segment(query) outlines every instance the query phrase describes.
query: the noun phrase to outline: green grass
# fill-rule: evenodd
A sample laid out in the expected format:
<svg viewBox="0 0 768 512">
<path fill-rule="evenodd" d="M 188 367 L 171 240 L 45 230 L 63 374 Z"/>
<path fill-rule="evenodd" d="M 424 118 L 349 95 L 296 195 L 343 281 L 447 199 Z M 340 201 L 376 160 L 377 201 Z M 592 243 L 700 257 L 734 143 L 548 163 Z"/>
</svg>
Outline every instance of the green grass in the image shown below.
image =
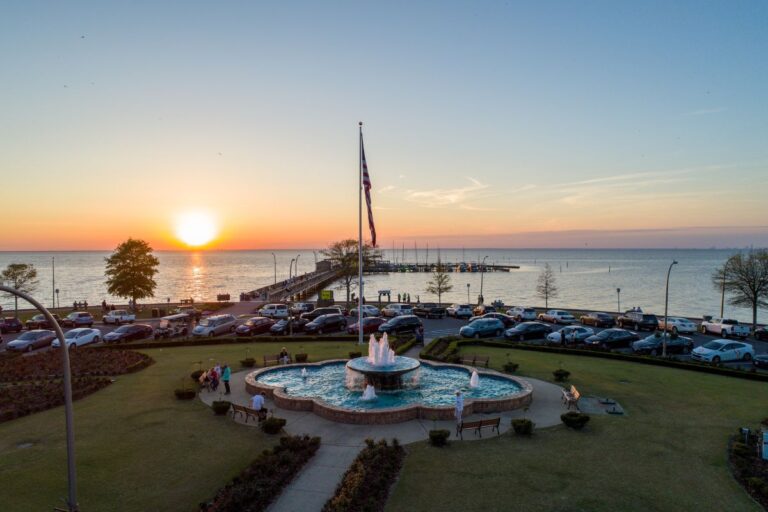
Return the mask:
<svg viewBox="0 0 768 512">
<path fill-rule="evenodd" d="M 732 478 L 726 464 L 727 437 L 741 426 L 754 426 L 768 414 L 768 386 L 763 383 L 623 362 L 484 347 L 465 347 L 464 352 L 491 356 L 492 366 L 499 370 L 508 357 L 521 365 L 517 374 L 553 381 L 551 372 L 561 366 L 572 372 L 571 381 L 584 394 L 616 398 L 629 414 L 625 417 L 593 416 L 585 432 L 570 431 L 561 426 L 537 431 L 531 440 L 508 435 L 488 440 L 453 444 L 442 450 L 420 443 L 409 447 L 409 456 L 386 509 L 390 511 L 409 510 L 465 511 L 470 510 L 565 511 L 760 511 Z"/>
<path fill-rule="evenodd" d="M 79 500 L 82 510 L 101 511 L 190 511 L 235 476 L 264 449 L 272 446 L 278 439 L 263 435 L 259 430 L 238 425 L 226 417 L 217 417 L 200 401 L 176 401 L 172 391 L 182 383 L 192 383 L 188 376 L 201 360 L 206 367 L 215 361 L 229 362 L 236 370 L 248 347 L 252 357 L 279 352 L 281 343 L 254 343 L 246 345 L 143 350 L 155 359 L 157 363 L 138 373 L 119 377 L 111 386 L 75 403 L 75 418 Z M 0 500 L 3 509 L 17 512 L 51 510 L 66 494 L 66 456 L 63 408 L 59 407 L 0 425 Z M 345 357 L 351 344 L 341 342 L 307 344 L 304 348 L 312 360 Z M 18 448 L 19 443 L 34 443 L 30 448 Z"/>
</svg>

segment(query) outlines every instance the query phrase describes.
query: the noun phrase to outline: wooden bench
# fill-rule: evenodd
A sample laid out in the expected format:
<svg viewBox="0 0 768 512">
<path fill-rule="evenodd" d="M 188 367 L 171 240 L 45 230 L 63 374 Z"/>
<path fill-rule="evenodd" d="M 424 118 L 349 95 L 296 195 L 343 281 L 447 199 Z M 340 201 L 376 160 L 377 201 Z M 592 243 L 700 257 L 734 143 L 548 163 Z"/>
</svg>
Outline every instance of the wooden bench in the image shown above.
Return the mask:
<svg viewBox="0 0 768 512">
<path fill-rule="evenodd" d="M 280 354 L 275 354 L 273 355 L 264 355 L 263 358 L 265 367 L 272 365 L 280 365 Z M 288 363 L 293 363 L 290 354 L 288 357 Z"/>
<path fill-rule="evenodd" d="M 476 435 L 480 435 L 482 438 L 482 428 L 491 428 L 492 432 L 495 429 L 498 436 L 499 434 L 500 417 L 496 417 L 498 418 L 475 420 L 477 421 L 462 421 L 457 427 L 456 435 L 463 439 L 463 430 L 474 430 Z"/>
<path fill-rule="evenodd" d="M 580 392 L 574 387 L 576 386 L 571 385 L 570 390 L 563 389 L 562 394 L 563 392 L 562 400 L 564 404 L 566 404 L 569 410 L 573 404 L 578 411 L 578 402 L 580 398 Z"/>
<path fill-rule="evenodd" d="M 232 414 L 233 420 L 239 414 L 244 415 L 246 424 L 250 418 L 254 418 L 259 423 L 265 419 L 267 415 L 267 408 L 262 408 L 261 410 L 257 410 L 250 408 L 246 406 L 239 405 L 232 403 L 231 406 L 232 410 Z"/>
<path fill-rule="evenodd" d="M 489 364 L 489 356 L 467 355 L 463 355 L 460 359 L 461 364 L 473 366 L 483 366 L 487 368 Z"/>
</svg>

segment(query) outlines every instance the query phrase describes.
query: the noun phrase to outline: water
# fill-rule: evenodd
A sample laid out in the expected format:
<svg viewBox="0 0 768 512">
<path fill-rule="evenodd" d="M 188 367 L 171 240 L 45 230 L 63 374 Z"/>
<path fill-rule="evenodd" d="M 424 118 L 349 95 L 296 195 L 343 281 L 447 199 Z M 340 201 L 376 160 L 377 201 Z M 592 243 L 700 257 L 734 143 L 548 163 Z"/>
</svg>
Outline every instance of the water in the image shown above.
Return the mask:
<svg viewBox="0 0 768 512">
<path fill-rule="evenodd" d="M 465 399 L 498 397 L 519 394 L 522 388 L 515 381 L 489 376 L 483 376 L 480 387 L 474 388 L 469 387 L 470 375 L 469 370 L 457 368 L 437 368 L 425 363 L 419 369 L 419 388 L 390 392 L 380 392 L 375 401 L 362 401 L 362 391 L 349 391 L 345 385 L 345 363 L 338 362 L 308 369 L 308 376 L 303 378 L 300 367 L 278 368 L 262 373 L 257 380 L 266 384 L 285 387 L 288 394 L 293 396 L 318 398 L 332 405 L 355 410 L 365 410 L 387 408 L 419 403 L 431 406 L 453 406 L 455 398 L 455 391 L 462 390 Z"/>
<path fill-rule="evenodd" d="M 663 315 L 666 272 L 670 262 L 675 259 L 680 263 L 673 268 L 670 280 L 669 315 L 700 317 L 705 314 L 720 314 L 720 294 L 711 283 L 710 276 L 735 251 L 729 250 L 518 250 L 496 249 L 440 250 L 442 261 L 457 262 L 463 260 L 477 262 L 487 255 L 486 263 L 520 265 L 520 269 L 507 272 L 451 274 L 452 291 L 443 295 L 442 302 L 467 302 L 469 285 L 469 302 L 476 302 L 482 281 L 486 303 L 501 298 L 506 304 L 544 306 L 544 301 L 536 296 L 536 280 L 545 263 L 552 265 L 560 292 L 559 297 L 550 300 L 550 307 L 596 309 L 614 312 L 618 309 L 616 288 L 620 288 L 621 310 L 639 306 L 648 311 Z M 156 252 L 160 262 L 155 303 L 192 297 L 197 300 L 214 300 L 218 293 L 230 293 L 235 300 L 242 291 L 249 291 L 273 282 L 275 266 L 271 251 L 210 251 L 200 252 Z M 104 259 L 109 252 L 0 252 L 0 269 L 15 262 L 36 264 L 39 275 L 39 285 L 35 295 L 48 305 L 52 302 L 51 257 L 56 259 L 56 287 L 60 289 L 59 300 L 61 305 L 84 300 L 94 305 L 105 299 L 110 302 L 125 302 L 107 294 L 104 282 Z M 424 272 L 366 276 L 366 298 L 375 303 L 378 290 L 391 289 L 395 301 L 398 293 L 410 292 L 412 300 L 437 300 L 424 291 L 430 276 Z M 313 251 L 275 251 L 278 280 L 287 278 L 291 259 L 299 255 L 299 275 L 315 268 Z M 726 304 L 726 314 L 742 321 L 751 321 L 751 311 Z M 426 262 L 426 251 L 409 249 L 404 252 L 405 262 Z M 403 260 L 402 250 L 383 250 L 384 259 Z M 13 304 L 12 298 L 0 297 L 0 303 L 6 309 Z M 759 311 L 759 321 L 768 322 L 768 313 Z M 429 261 L 436 262 L 437 252 L 430 248 Z M 345 298 L 344 290 L 334 289 L 336 298 Z"/>
</svg>

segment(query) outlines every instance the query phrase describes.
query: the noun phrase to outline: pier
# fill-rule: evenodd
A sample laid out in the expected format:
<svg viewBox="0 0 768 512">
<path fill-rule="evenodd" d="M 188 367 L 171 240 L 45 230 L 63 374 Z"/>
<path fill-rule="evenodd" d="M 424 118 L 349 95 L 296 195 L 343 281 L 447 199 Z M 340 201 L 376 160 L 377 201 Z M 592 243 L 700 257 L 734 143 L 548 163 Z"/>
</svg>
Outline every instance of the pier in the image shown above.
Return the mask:
<svg viewBox="0 0 768 512">
<path fill-rule="evenodd" d="M 241 294 L 241 301 L 283 302 L 287 301 L 302 300 L 320 290 L 325 286 L 332 283 L 339 278 L 339 271 L 335 269 L 326 267 L 322 269 L 288 279 Z"/>
</svg>

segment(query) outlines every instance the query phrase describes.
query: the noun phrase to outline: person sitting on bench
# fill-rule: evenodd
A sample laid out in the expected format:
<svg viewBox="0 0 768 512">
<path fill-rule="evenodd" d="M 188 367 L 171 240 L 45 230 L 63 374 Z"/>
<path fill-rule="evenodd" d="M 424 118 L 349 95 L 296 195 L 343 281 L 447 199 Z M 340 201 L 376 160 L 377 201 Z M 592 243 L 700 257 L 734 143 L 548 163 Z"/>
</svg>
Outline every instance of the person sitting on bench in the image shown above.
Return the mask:
<svg viewBox="0 0 768 512">
<path fill-rule="evenodd" d="M 258 393 L 251 398 L 251 408 L 255 411 L 257 411 L 259 417 L 262 418 L 266 417 L 267 410 L 265 406 L 265 392 L 260 392 L 262 393 Z"/>
<path fill-rule="evenodd" d="M 283 347 L 280 352 L 279 357 L 280 364 L 288 364 L 290 361 L 290 356 L 286 348 L 287 347 Z"/>
</svg>

